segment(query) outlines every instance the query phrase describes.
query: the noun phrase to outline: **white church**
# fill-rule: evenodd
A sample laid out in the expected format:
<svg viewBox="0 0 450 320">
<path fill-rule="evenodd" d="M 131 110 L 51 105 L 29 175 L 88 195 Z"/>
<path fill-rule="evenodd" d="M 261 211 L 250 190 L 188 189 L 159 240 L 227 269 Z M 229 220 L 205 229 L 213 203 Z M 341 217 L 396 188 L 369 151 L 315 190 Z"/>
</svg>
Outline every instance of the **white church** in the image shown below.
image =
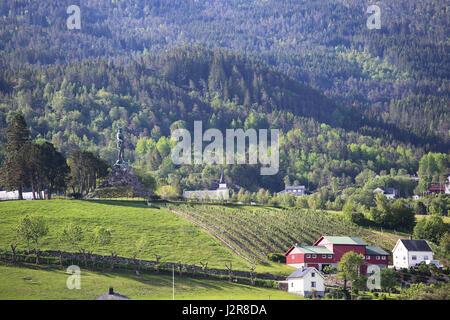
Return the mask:
<svg viewBox="0 0 450 320">
<path fill-rule="evenodd" d="M 210 201 L 224 201 L 229 199 L 229 189 L 228 189 L 225 181 L 223 172 L 222 172 L 219 183 L 218 189 L 214 190 L 201 190 L 187 191 L 183 191 L 183 198 L 186 200 Z"/>
</svg>

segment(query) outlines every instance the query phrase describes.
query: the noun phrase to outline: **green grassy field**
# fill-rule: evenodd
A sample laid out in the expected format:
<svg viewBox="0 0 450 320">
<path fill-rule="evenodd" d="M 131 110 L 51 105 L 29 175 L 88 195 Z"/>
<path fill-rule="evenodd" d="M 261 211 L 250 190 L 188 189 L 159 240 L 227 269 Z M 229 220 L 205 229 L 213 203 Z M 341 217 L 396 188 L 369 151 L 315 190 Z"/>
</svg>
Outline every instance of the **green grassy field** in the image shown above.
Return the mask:
<svg viewBox="0 0 450 320">
<path fill-rule="evenodd" d="M 448 216 L 442 216 L 443 221 L 447 224 L 450 224 L 450 217 Z M 418 221 L 425 217 L 430 217 L 426 215 L 415 215 L 416 219 L 416 221 Z"/>
<path fill-rule="evenodd" d="M 16 267 L 0 265 L 0 300 L 15 300 L 19 299 L 30 300 L 92 300 L 96 297 L 108 291 L 109 287 L 113 287 L 115 291 L 134 299 L 172 300 L 172 277 L 165 275 L 141 275 L 114 273 L 115 274 L 91 272 L 81 269 L 81 289 L 68 290 L 66 283 L 69 276 L 65 271 L 33 266 L 27 267 Z M 277 289 L 262 288 L 232 283 L 226 281 L 185 278 L 175 275 L 175 300 L 226 300 L 230 299 L 241 300 L 255 300 L 280 299 L 285 300 L 301 298 Z"/>
<path fill-rule="evenodd" d="M 150 208 L 142 201 L 93 201 L 71 200 L 52 200 L 50 201 L 14 201 L 0 202 L 0 247 L 9 250 L 9 244 L 14 238 L 13 228 L 23 216 L 27 214 L 41 216 L 46 219 L 50 227 L 50 232 L 41 242 L 40 246 L 41 250 L 57 250 L 60 245 L 57 240 L 57 234 L 69 221 L 83 227 L 87 234 L 97 226 L 103 226 L 114 230 L 112 244 L 105 248 L 105 252 L 115 250 L 119 256 L 130 257 L 135 253 L 135 243 L 142 235 L 148 240 L 148 245 L 141 258 L 149 260 L 155 260 L 155 253 L 162 256 L 161 261 L 174 262 L 181 261 L 182 263 L 200 265 L 200 261 L 209 263 L 207 267 L 225 269 L 225 263 L 232 262 L 235 270 L 249 271 L 251 264 L 234 253 L 206 231 L 183 218 L 163 208 Z M 258 264 L 255 272 L 269 272 L 274 274 L 287 275 L 293 271 L 292 267 L 278 263 L 271 263 L 267 265 Z M 94 249 L 94 253 L 102 254 L 102 248 L 95 248 L 85 239 L 80 245 L 90 250 Z M 25 242 L 20 242 L 18 248 L 26 249 Z M 72 249 L 66 246 L 63 250 L 69 251 Z"/>
</svg>

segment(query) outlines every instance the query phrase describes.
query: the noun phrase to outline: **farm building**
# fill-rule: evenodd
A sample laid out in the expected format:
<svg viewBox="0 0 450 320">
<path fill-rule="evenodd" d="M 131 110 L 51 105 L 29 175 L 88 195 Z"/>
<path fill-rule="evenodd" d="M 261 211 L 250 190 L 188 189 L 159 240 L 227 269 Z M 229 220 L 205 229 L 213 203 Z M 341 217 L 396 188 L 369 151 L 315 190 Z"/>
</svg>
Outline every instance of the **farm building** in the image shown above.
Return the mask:
<svg viewBox="0 0 450 320">
<path fill-rule="evenodd" d="M 369 246 L 358 237 L 338 236 L 322 236 L 312 245 L 302 245 L 294 244 L 285 254 L 287 264 L 297 268 L 308 267 L 313 267 L 319 270 L 323 270 L 323 268 L 330 265 L 336 267 L 342 256 L 346 253 L 350 251 L 360 254 L 364 256 L 365 265 L 361 268 L 361 272 L 365 273 L 369 265 L 376 265 L 381 268 L 387 268 L 389 253 L 378 246 Z"/>
<path fill-rule="evenodd" d="M 299 268 L 295 270 L 292 274 L 288 276 L 286 280 L 288 285 L 288 292 L 301 295 L 305 297 L 323 297 L 325 292 L 324 277 L 316 268 L 312 267 L 307 267 L 305 268 Z"/>
</svg>

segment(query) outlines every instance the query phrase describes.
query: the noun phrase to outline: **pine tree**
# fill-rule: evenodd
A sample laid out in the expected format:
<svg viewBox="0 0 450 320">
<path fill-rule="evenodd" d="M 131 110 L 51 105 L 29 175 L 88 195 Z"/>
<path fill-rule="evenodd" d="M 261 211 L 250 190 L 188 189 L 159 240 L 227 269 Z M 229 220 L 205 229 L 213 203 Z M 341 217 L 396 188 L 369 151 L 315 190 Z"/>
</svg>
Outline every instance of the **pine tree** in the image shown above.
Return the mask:
<svg viewBox="0 0 450 320">
<path fill-rule="evenodd" d="M 27 145 L 31 142 L 30 133 L 23 115 L 19 114 L 16 114 L 11 121 L 6 131 L 5 159 L 0 170 L 2 179 L 2 183 L 7 189 L 11 190 L 18 189 L 19 200 L 23 199 L 22 191 L 24 187 L 28 186 L 29 182 L 28 180 L 27 155 Z"/>
</svg>

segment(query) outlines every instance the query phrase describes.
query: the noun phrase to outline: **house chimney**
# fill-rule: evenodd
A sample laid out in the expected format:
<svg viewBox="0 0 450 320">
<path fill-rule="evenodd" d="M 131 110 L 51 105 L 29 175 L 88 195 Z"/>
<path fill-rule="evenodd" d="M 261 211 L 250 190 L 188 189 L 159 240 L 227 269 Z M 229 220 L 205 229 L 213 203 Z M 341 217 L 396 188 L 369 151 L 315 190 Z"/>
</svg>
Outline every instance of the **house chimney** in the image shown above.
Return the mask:
<svg viewBox="0 0 450 320">
<path fill-rule="evenodd" d="M 110 287 L 109 290 L 109 295 L 114 295 L 113 287 Z"/>
</svg>

